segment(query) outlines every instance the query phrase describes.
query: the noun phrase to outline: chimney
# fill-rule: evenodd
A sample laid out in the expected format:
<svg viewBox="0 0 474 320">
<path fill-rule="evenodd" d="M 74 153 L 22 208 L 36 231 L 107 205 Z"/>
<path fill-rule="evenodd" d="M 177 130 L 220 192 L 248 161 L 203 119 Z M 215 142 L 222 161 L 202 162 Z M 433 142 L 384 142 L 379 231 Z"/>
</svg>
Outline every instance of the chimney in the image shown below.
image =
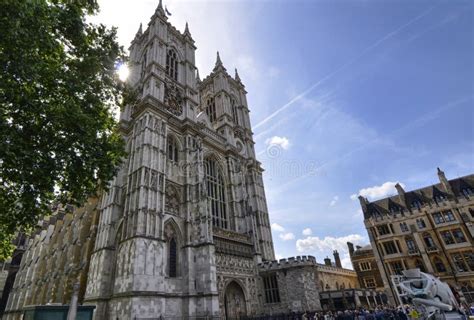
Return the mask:
<svg viewBox="0 0 474 320">
<path fill-rule="evenodd" d="M 337 267 L 342 268 L 341 262 L 338 251 L 336 250 L 334 250 L 333 253 L 335 261 L 336 268 Z"/>
<path fill-rule="evenodd" d="M 369 202 L 368 202 L 367 198 L 362 197 L 364 196 L 359 196 L 358 198 L 360 202 L 361 207 L 364 214 L 364 218 L 368 218 L 368 211 L 367 206 Z"/>
<path fill-rule="evenodd" d="M 397 182 L 397 184 L 395 186 L 396 189 L 401 203 L 406 206 L 407 206 L 406 201 L 405 195 L 405 191 L 401 185 Z"/>
<path fill-rule="evenodd" d="M 355 250 L 354 249 L 354 244 L 350 242 L 347 242 L 347 245 L 349 250 L 349 254 L 352 258 L 352 256 Z"/>
<path fill-rule="evenodd" d="M 449 183 L 449 182 L 446 177 L 444 172 L 438 167 L 437 170 L 438 177 L 440 181 L 440 182 L 443 186 L 445 191 L 446 192 L 452 195 L 454 194 Z"/>
<path fill-rule="evenodd" d="M 331 264 L 332 266 L 331 261 L 329 257 L 326 257 L 324 260 L 324 264 L 327 266 L 331 266 Z"/>
</svg>

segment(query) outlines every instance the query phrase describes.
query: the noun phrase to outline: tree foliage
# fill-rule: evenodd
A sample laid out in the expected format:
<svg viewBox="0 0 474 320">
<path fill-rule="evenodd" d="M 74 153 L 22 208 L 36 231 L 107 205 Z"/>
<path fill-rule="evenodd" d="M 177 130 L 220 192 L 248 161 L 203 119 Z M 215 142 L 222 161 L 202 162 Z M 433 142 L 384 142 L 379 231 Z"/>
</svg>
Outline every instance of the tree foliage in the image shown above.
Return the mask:
<svg viewBox="0 0 474 320">
<path fill-rule="evenodd" d="M 94 13 L 98 8 L 94 0 L 3 0 L 0 5 L 0 225 L 0 257 L 8 255 L 12 248 L 7 245 L 14 231 L 31 229 L 43 215 L 47 214 L 51 203 L 57 199 L 64 203 L 80 204 L 89 195 L 104 187 L 113 176 L 124 154 L 122 141 L 112 111 L 121 99 L 122 93 L 121 83 L 116 74 L 117 63 L 124 58 L 122 50 L 117 43 L 115 30 L 86 22 L 86 15 Z"/>
</svg>

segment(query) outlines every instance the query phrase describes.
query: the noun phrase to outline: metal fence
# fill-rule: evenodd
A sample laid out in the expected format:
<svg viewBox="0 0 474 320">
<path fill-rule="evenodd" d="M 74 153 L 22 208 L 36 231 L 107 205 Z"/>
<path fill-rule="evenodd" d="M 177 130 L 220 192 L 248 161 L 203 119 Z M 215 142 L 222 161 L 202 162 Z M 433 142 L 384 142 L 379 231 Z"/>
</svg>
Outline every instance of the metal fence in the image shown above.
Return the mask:
<svg viewBox="0 0 474 320">
<path fill-rule="evenodd" d="M 303 320 L 303 313 L 292 313 L 290 314 L 264 315 L 265 316 L 244 316 L 232 318 L 228 317 L 225 320 Z M 164 316 L 159 316 L 161 317 L 149 318 L 136 317 L 132 320 L 224 320 L 217 316 L 212 317 L 212 316 L 188 317 Z"/>
<path fill-rule="evenodd" d="M 157 317 L 149 318 L 138 317 L 134 317 L 133 320 L 220 320 L 222 319 L 218 316 L 199 316 L 191 317 L 185 316 L 187 317 L 179 316 L 161 316 Z"/>
</svg>

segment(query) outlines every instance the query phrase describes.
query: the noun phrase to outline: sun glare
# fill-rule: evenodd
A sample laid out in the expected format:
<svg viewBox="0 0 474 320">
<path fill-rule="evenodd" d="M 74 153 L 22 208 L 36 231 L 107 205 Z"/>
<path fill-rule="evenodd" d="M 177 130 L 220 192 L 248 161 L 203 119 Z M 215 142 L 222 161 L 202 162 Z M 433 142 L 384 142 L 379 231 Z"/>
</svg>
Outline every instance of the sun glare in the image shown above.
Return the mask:
<svg viewBox="0 0 474 320">
<path fill-rule="evenodd" d="M 117 70 L 120 80 L 125 81 L 127 78 L 129 74 L 129 70 L 127 65 L 125 64 L 121 64 L 118 68 Z"/>
</svg>

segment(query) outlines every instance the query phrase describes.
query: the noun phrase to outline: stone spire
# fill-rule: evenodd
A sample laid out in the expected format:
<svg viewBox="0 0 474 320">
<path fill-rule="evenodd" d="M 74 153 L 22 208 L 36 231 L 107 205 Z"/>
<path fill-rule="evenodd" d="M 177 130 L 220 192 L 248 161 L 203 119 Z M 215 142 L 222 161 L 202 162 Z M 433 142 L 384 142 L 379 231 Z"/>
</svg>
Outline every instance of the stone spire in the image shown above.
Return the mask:
<svg viewBox="0 0 474 320">
<path fill-rule="evenodd" d="M 159 3 L 155 11 L 155 15 L 157 15 L 165 19 L 166 21 L 167 17 L 165 11 L 163 7 L 163 5 L 162 0 L 159 0 Z"/>
<path fill-rule="evenodd" d="M 190 31 L 189 30 L 188 22 L 186 22 L 185 27 L 185 28 L 183 35 L 185 36 L 189 36 L 187 37 L 192 38 L 191 35 Z"/>
<path fill-rule="evenodd" d="M 142 28 L 142 24 L 141 22 L 138 30 L 136 34 L 137 35 L 135 36 L 142 35 L 143 32 Z"/>
<path fill-rule="evenodd" d="M 238 73 L 237 68 L 235 68 L 235 76 L 234 77 L 236 81 L 241 82 L 241 80 Z"/>
<path fill-rule="evenodd" d="M 213 72 L 215 72 L 219 70 L 219 69 L 223 69 L 221 70 L 226 71 L 225 67 L 224 67 L 219 54 L 219 51 L 217 51 L 217 56 L 215 66 L 213 70 Z"/>
<path fill-rule="evenodd" d="M 216 67 L 220 65 L 221 66 L 222 66 L 222 62 L 219 54 L 219 51 L 217 51 L 216 66 Z M 438 169 L 439 171 L 439 168 Z"/>
<path fill-rule="evenodd" d="M 142 23 L 141 22 L 138 30 L 133 41 L 137 41 L 141 36 L 143 33 Z"/>
<path fill-rule="evenodd" d="M 196 82 L 199 83 L 201 82 L 200 75 L 199 76 L 199 71 L 200 70 L 196 69 Z"/>
</svg>

